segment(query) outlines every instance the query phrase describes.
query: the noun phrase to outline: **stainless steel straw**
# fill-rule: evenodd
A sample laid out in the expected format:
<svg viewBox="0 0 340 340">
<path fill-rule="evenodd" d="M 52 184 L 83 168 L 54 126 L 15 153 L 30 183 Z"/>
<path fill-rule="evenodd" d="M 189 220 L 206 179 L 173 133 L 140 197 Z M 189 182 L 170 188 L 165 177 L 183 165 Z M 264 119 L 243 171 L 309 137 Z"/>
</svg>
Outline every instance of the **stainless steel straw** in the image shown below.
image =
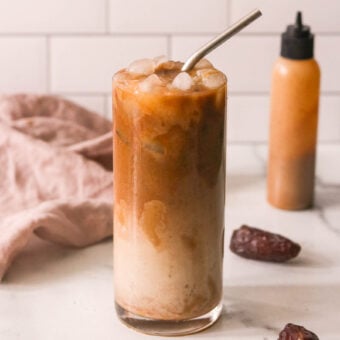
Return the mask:
<svg viewBox="0 0 340 340">
<path fill-rule="evenodd" d="M 188 71 L 193 68 L 196 63 L 206 55 L 219 46 L 231 37 L 240 31 L 262 15 L 261 11 L 259 9 L 255 9 L 247 15 L 228 28 L 199 49 L 187 59 L 182 68 L 181 71 Z"/>
</svg>

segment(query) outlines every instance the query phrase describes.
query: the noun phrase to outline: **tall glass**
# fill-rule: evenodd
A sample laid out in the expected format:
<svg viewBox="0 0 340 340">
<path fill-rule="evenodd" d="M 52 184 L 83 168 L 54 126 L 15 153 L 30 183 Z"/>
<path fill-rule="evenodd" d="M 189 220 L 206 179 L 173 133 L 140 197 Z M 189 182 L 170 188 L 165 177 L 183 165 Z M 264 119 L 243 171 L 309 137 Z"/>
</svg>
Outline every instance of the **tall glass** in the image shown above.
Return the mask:
<svg viewBox="0 0 340 340">
<path fill-rule="evenodd" d="M 223 82 L 212 87 L 203 85 L 206 79 L 197 80 L 198 69 L 189 73 L 195 81 L 189 89 L 175 88 L 173 79 L 180 73 L 181 63 L 167 62 L 152 72 L 158 77 L 145 86 L 146 75 L 131 75 L 127 69 L 118 72 L 113 79 L 114 165 L 114 280 L 116 310 L 119 317 L 128 326 L 145 333 L 164 335 L 179 335 L 192 333 L 208 327 L 219 317 L 222 306 L 222 272 L 225 188 L 225 119 L 226 81 L 224 75 L 213 68 L 211 73 L 223 75 Z"/>
</svg>

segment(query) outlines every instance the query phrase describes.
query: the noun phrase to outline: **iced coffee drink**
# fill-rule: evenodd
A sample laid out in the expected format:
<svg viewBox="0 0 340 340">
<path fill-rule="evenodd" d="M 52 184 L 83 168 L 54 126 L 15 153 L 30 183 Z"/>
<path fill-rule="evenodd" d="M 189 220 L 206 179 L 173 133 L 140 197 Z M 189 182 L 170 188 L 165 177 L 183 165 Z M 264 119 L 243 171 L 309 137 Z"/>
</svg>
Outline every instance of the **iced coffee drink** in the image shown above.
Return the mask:
<svg viewBox="0 0 340 340">
<path fill-rule="evenodd" d="M 224 158 L 226 79 L 224 74 L 214 68 L 208 60 L 202 60 L 189 72 L 181 72 L 182 63 L 159 58 L 135 61 L 128 67 L 116 73 L 113 80 L 114 161 L 114 277 L 116 308 L 120 318 L 130 326 L 148 333 L 172 335 L 190 333 L 206 327 L 217 319 L 221 308 L 225 180 Z"/>
</svg>

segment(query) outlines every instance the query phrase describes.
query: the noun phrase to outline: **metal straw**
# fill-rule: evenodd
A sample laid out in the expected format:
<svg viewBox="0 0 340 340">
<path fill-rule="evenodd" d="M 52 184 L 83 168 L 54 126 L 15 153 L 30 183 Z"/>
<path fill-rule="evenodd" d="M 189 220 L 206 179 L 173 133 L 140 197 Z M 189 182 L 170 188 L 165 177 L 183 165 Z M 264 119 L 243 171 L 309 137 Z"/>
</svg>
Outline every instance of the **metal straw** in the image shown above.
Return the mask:
<svg viewBox="0 0 340 340">
<path fill-rule="evenodd" d="M 181 71 L 188 71 L 193 68 L 196 63 L 206 55 L 219 46 L 231 37 L 240 31 L 262 15 L 261 11 L 259 9 L 255 9 L 247 15 L 228 28 L 199 49 L 187 59 L 182 68 Z"/>
</svg>

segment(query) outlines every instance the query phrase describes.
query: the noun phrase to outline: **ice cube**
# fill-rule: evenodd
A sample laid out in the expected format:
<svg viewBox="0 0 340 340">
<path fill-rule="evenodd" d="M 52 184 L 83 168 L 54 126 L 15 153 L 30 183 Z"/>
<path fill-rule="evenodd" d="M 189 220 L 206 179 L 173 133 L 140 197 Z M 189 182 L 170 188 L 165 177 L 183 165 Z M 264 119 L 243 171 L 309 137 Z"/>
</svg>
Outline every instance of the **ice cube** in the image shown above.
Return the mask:
<svg viewBox="0 0 340 340">
<path fill-rule="evenodd" d="M 164 72 L 175 70 L 180 70 L 183 64 L 180 62 L 169 61 L 165 61 L 157 67 L 157 71 L 166 71 Z"/>
<path fill-rule="evenodd" d="M 205 69 L 203 70 L 197 70 L 197 75 L 202 78 L 201 79 L 203 85 L 209 88 L 216 88 L 221 86 L 226 82 L 226 78 L 224 74 L 218 71 L 209 69 Z"/>
<path fill-rule="evenodd" d="M 208 60 L 204 58 L 205 59 L 202 59 L 196 64 L 194 68 L 197 69 L 206 69 L 213 68 L 213 66 Z"/>
<path fill-rule="evenodd" d="M 125 76 L 124 72 L 120 71 L 118 72 L 117 73 L 113 75 L 113 81 L 117 82 L 124 81 L 122 80 L 126 79 L 126 74 Z"/>
<path fill-rule="evenodd" d="M 155 87 L 160 86 L 164 83 L 160 80 L 160 79 L 156 74 L 152 74 L 139 83 L 139 90 L 143 92 L 148 92 L 152 91 Z"/>
<path fill-rule="evenodd" d="M 156 69 L 159 65 L 160 65 L 168 61 L 168 59 L 165 55 L 161 55 L 161 56 L 156 57 L 153 59 L 155 64 Z"/>
<path fill-rule="evenodd" d="M 154 60 L 150 59 L 141 59 L 133 62 L 129 65 L 127 69 L 129 73 L 140 75 L 149 75 L 153 73 L 155 69 L 155 64 Z"/>
<path fill-rule="evenodd" d="M 187 90 L 189 90 L 193 84 L 193 80 L 189 74 L 185 72 L 181 72 L 173 79 L 172 84 L 173 87 L 184 91 Z"/>
</svg>

